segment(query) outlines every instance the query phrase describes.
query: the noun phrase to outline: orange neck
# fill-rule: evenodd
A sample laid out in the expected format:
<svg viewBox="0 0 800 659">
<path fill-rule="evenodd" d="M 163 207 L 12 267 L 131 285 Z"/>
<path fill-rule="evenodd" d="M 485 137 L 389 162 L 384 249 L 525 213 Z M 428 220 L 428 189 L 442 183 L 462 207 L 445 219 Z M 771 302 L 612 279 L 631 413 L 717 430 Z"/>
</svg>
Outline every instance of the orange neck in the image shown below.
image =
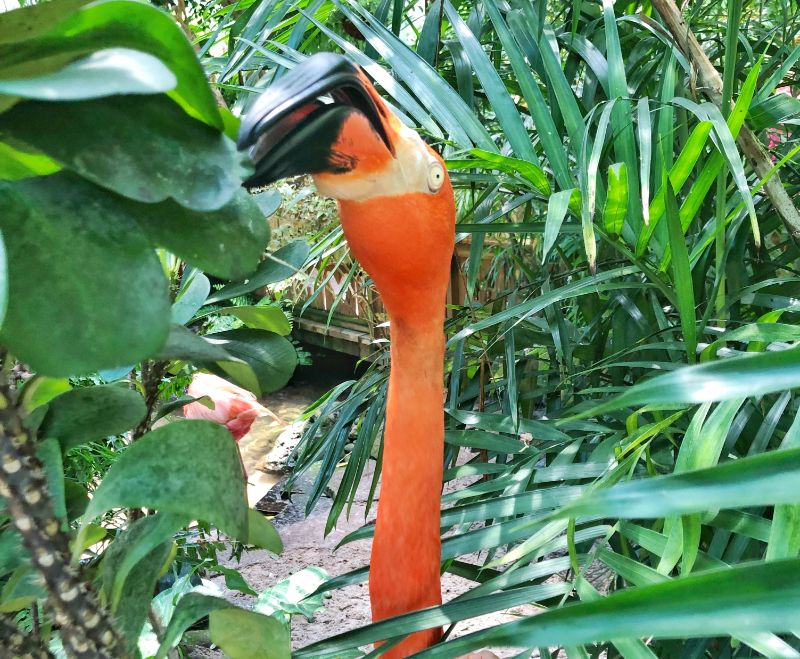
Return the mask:
<svg viewBox="0 0 800 659">
<path fill-rule="evenodd" d="M 444 435 L 443 404 L 443 375 L 444 341 L 441 320 L 420 332 L 405 325 L 392 325 L 392 364 L 388 394 L 381 489 L 370 571 L 370 593 L 373 617 L 376 621 L 418 609 L 441 604 L 440 571 L 440 501 Z M 415 634 L 385 655 L 393 659 L 407 656 L 433 644 L 442 633 L 437 629 Z"/>
<path fill-rule="evenodd" d="M 358 202 L 339 201 L 341 223 L 355 257 L 373 279 L 391 319 L 391 369 L 384 440 L 383 468 L 377 523 L 372 552 L 369 587 L 374 622 L 383 619 L 441 603 L 440 572 L 440 500 L 443 464 L 444 420 L 443 403 L 444 309 L 454 237 L 455 208 L 449 182 L 443 195 L 409 194 Z M 441 637 L 441 629 L 416 633 L 383 656 L 387 659 L 402 659 L 435 643 Z"/>
</svg>

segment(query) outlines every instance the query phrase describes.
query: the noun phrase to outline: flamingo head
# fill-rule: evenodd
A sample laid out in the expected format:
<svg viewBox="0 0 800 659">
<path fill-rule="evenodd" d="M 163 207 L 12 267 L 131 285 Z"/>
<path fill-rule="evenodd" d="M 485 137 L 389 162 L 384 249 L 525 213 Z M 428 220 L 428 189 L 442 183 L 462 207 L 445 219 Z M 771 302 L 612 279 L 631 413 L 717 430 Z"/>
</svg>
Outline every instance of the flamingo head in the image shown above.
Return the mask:
<svg viewBox="0 0 800 659">
<path fill-rule="evenodd" d="M 320 194 L 337 199 L 342 226 L 352 252 L 376 283 L 393 320 L 421 322 L 425 318 L 441 316 L 453 248 L 455 213 L 453 192 L 443 160 L 416 132 L 403 124 L 383 101 L 362 70 L 340 54 L 322 53 L 312 56 L 275 82 L 258 98 L 242 122 L 237 143 L 240 150 L 248 150 L 255 166 L 255 173 L 245 184 L 251 188 L 287 177 L 310 173 Z"/>
</svg>

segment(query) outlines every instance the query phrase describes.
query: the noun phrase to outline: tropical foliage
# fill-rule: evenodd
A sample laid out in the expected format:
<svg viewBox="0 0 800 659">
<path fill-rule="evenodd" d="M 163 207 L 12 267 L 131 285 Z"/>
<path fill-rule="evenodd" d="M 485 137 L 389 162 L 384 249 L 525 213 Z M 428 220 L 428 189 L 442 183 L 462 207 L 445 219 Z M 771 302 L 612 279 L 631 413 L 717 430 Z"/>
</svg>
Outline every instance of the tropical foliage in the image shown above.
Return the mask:
<svg viewBox="0 0 800 659">
<path fill-rule="evenodd" d="M 149 4 L 120 0 L 93 4 L 61 0 L 0 13 L 0 230 L 0 336 L 2 364 L 0 386 L 0 655 L 4 657 L 112 657 L 165 656 L 195 620 L 210 614 L 212 639 L 234 659 L 244 656 L 240 637 L 229 638 L 229 626 L 247 626 L 274 657 L 289 656 L 289 637 L 282 618 L 245 611 L 195 588 L 197 568 L 223 573 L 230 587 L 253 592 L 236 570 L 218 565 L 217 551 L 229 543 L 235 555 L 253 546 L 281 552 L 281 541 L 271 523 L 248 506 L 239 452 L 227 430 L 212 422 L 179 420 L 168 415 L 195 399 L 181 395 L 191 373 L 202 367 L 260 394 L 283 388 L 297 366 L 296 350 L 287 338 L 291 323 L 279 306 L 252 303 L 251 291 L 293 275 L 309 254 L 307 243 L 296 241 L 262 261 L 271 234 L 267 219 L 281 202 L 277 192 L 250 196 L 241 184 L 253 169 L 232 142 L 238 121 L 217 101 L 193 49 L 171 17 Z M 209 319 L 234 318 L 241 326 L 212 334 Z M 153 600 L 157 582 L 169 571 L 175 584 Z"/>
<path fill-rule="evenodd" d="M 708 2 L 570 2 L 499 0 L 364 3 L 341 0 L 290 3 L 266 1 L 196 8 L 198 38 L 204 63 L 237 111 L 245 111 L 257 92 L 318 49 L 340 50 L 364 67 L 401 118 L 421 132 L 446 158 L 459 204 L 457 240 L 469 244 L 469 258 L 461 276 L 467 294 L 447 314 L 446 482 L 470 476 L 473 483 L 444 495 L 442 569 L 475 581 L 475 588 L 451 603 L 335 636 L 294 653 L 299 658 L 339 654 L 369 643 L 531 602 L 547 611 L 437 645 L 419 657 L 456 657 L 485 646 L 510 646 L 546 657 L 559 646 L 569 656 L 679 657 L 798 656 L 795 616 L 798 604 L 797 450 L 800 427 L 794 390 L 800 383 L 796 319 L 798 213 L 791 200 L 800 189 L 795 144 L 798 14 L 794 3 Z M 295 457 L 295 474 L 317 470 L 310 511 L 338 468 L 344 472 L 328 518 L 329 530 L 352 503 L 367 461 L 375 458 L 379 475 L 388 361 L 378 357 L 363 378 L 342 384 L 308 411 L 309 427 Z M 335 226 L 319 237 L 311 252 L 314 263 L 350 267 L 345 239 Z M 319 592 L 366 581 L 367 567 L 324 583 Z M 603 583 L 591 577 L 600 565 L 612 576 Z M 370 537 L 369 525 L 343 541 Z"/>
</svg>

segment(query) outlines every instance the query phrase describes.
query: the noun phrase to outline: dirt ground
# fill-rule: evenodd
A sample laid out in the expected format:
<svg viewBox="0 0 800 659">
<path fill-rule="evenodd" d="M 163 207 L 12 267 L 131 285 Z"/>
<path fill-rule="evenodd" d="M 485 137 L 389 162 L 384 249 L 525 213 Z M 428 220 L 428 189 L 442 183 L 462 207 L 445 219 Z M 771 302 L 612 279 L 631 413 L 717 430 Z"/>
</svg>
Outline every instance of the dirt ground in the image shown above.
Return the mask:
<svg viewBox="0 0 800 659">
<path fill-rule="evenodd" d="M 245 554 L 237 567 L 256 592 L 260 592 L 297 571 L 309 566 L 320 566 L 333 577 L 369 564 L 371 540 L 355 541 L 334 552 L 337 544 L 346 534 L 375 519 L 377 512 L 376 505 L 366 514 L 366 502 L 373 474 L 371 462 L 362 480 L 348 521 L 342 513 L 338 526 L 325 538 L 324 530 L 331 499 L 323 497 L 309 517 L 304 517 L 305 498 L 302 481 L 289 503 L 272 519 L 283 540 L 285 550 L 277 560 L 265 551 L 255 551 Z M 258 419 L 252 430 L 240 443 L 245 467 L 250 477 L 249 497 L 252 506 L 269 493 L 260 507 L 282 507 L 278 496 L 280 473 L 264 473 L 287 453 L 293 441 L 291 427 L 283 428 L 270 419 Z M 339 633 L 371 623 L 368 584 L 362 584 L 333 591 L 330 599 L 325 600 L 325 609 L 317 613 L 312 623 L 299 616 L 292 617 L 292 648 L 296 649 Z M 321 384 L 308 384 L 288 388 L 264 400 L 264 404 L 289 423 L 329 388 Z M 458 637 L 499 623 L 513 620 L 521 614 L 530 615 L 538 610 L 531 606 L 521 606 L 457 623 L 451 637 Z M 468 590 L 474 583 L 447 573 L 442 578 L 442 594 L 445 603 Z M 225 590 L 225 597 L 240 606 L 251 608 L 256 598 L 234 591 Z M 191 653 L 192 659 L 218 659 L 224 655 L 219 650 L 197 646 Z M 504 648 L 494 650 L 501 659 L 515 656 L 521 649 Z M 224 580 L 220 575 L 213 581 L 225 589 Z M 479 555 L 460 559 L 477 563 Z M 379 490 L 376 498 L 379 504 Z"/>
</svg>

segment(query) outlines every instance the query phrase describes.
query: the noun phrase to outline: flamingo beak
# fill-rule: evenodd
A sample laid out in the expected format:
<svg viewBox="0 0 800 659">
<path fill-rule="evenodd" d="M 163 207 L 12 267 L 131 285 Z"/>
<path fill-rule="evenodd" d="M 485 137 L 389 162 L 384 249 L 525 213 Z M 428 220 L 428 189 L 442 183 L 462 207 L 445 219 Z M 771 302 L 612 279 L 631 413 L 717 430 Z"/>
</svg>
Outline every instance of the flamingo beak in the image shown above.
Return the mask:
<svg viewBox="0 0 800 659">
<path fill-rule="evenodd" d="M 272 85 L 259 97 L 242 121 L 237 140 L 239 150 L 248 150 L 257 171 L 244 183 L 246 187 L 262 186 L 280 179 L 305 174 L 345 174 L 358 166 L 358 158 L 337 147 L 347 121 L 357 115 L 365 117 L 373 133 L 363 136 L 364 140 L 374 141 L 377 148 L 385 149 L 387 158 L 395 155 L 395 132 L 391 123 L 393 117 L 361 69 L 343 56 L 332 53 L 319 53 L 302 62 Z"/>
</svg>

